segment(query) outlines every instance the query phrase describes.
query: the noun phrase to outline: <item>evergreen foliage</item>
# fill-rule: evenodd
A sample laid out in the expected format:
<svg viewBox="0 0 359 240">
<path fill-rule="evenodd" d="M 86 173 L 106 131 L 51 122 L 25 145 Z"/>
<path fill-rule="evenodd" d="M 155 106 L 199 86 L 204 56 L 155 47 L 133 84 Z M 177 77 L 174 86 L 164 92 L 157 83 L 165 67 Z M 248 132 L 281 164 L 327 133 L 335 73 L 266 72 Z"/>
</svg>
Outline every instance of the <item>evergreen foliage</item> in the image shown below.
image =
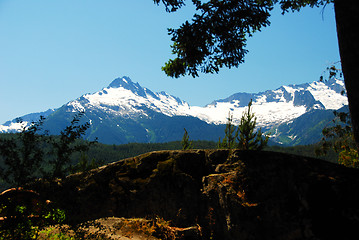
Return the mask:
<svg viewBox="0 0 359 240">
<path fill-rule="evenodd" d="M 179 77 L 187 74 L 197 78 L 198 72 L 209 73 L 217 73 L 221 67 L 237 67 L 244 62 L 244 57 L 247 52 L 246 46 L 247 38 L 252 36 L 256 32 L 261 31 L 262 28 L 270 25 L 269 16 L 275 4 L 279 3 L 284 14 L 290 10 L 297 11 L 306 6 L 315 7 L 322 6 L 326 4 L 334 2 L 334 0 L 293 0 L 289 1 L 279 0 L 243 0 L 239 1 L 235 0 L 224 1 L 212 0 L 208 1 L 192 0 L 192 2 L 196 8 L 196 12 L 190 21 L 186 21 L 177 29 L 169 29 L 168 31 L 172 38 L 173 44 L 172 51 L 177 57 L 168 61 L 162 69 L 168 76 L 175 77 Z M 153 0 L 157 5 L 161 2 L 165 5 L 167 12 L 174 12 L 185 5 L 185 0 Z"/>
<path fill-rule="evenodd" d="M 89 157 L 89 156 L 83 152 L 82 151 L 79 159 L 77 164 L 70 166 L 70 171 L 71 173 L 82 172 L 87 172 L 91 170 L 92 169 L 102 166 L 104 163 L 104 161 L 98 161 L 94 158 L 92 158 L 90 162 Z M 70 159 L 70 162 L 73 162 L 72 159 Z"/>
<path fill-rule="evenodd" d="M 291 154 L 308 157 L 317 158 L 333 163 L 338 163 L 338 153 L 331 149 L 328 151 L 326 155 L 323 155 L 319 156 L 315 153 L 320 144 L 318 142 L 317 144 L 307 145 L 300 145 L 288 147 L 289 146 L 283 147 L 285 146 L 268 146 L 263 149 L 267 151 L 281 152 Z"/>
<path fill-rule="evenodd" d="M 191 141 L 189 140 L 189 136 L 187 131 L 184 127 L 184 134 L 181 142 L 182 148 L 182 150 L 186 150 L 193 149 L 193 141 Z"/>
<path fill-rule="evenodd" d="M 262 150 L 266 146 L 268 142 L 269 136 L 263 134 L 261 130 L 256 131 L 256 119 L 255 114 L 251 112 L 252 100 L 248 104 L 247 110 L 243 112 L 238 128 L 236 129 L 232 122 L 233 122 L 233 116 L 229 113 L 225 130 L 225 136 L 222 141 L 219 138 L 218 148 L 231 149 L 237 148 L 243 150 Z"/>
<path fill-rule="evenodd" d="M 236 130 L 236 128 L 233 124 L 233 115 L 229 112 L 227 119 L 227 121 L 225 131 L 225 135 L 222 141 L 219 138 L 218 147 L 220 149 L 232 149 L 236 148 L 236 139 L 238 135 L 238 130 Z"/>
<path fill-rule="evenodd" d="M 266 146 L 268 142 L 269 136 L 267 136 L 263 135 L 261 129 L 260 129 L 256 132 L 255 133 L 256 123 L 256 118 L 252 112 L 251 113 L 252 100 L 251 100 L 248 105 L 247 111 L 244 112 L 241 118 L 240 123 L 238 128 L 238 132 L 239 132 L 237 137 L 238 143 L 238 149 L 245 150 L 261 150 Z"/>
</svg>

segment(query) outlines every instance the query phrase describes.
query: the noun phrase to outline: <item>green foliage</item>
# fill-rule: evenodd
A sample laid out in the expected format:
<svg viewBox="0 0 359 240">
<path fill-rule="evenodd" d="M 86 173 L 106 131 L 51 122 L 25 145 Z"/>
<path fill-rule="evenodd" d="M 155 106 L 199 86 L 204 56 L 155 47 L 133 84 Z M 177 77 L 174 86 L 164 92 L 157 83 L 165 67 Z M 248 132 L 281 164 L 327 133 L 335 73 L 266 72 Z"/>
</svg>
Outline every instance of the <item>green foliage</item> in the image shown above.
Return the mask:
<svg viewBox="0 0 359 240">
<path fill-rule="evenodd" d="M 329 150 L 332 149 L 336 152 L 339 153 L 338 158 L 338 163 L 343 165 L 349 167 L 359 168 L 359 164 L 358 151 L 356 143 L 355 143 L 353 131 L 349 113 L 345 112 L 340 112 L 334 111 L 334 118 L 332 121 L 332 126 L 328 127 L 325 127 L 322 131 L 323 136 L 320 147 L 316 148 L 316 155 L 326 155 Z M 343 77 L 342 71 L 336 66 L 341 63 L 339 62 L 333 64 L 329 67 L 324 72 L 320 78 L 320 81 L 325 81 Z M 343 90 L 341 94 L 346 94 Z"/>
<path fill-rule="evenodd" d="M 93 144 L 84 140 L 78 139 L 75 144 L 87 144 L 89 148 L 87 152 L 74 152 L 70 156 L 71 168 L 69 169 L 70 173 L 81 171 L 86 171 L 104 164 L 117 161 L 123 159 L 140 155 L 148 152 L 162 150 L 181 150 L 182 146 L 180 141 L 167 142 L 163 143 L 132 143 L 117 145 L 111 144 L 111 145 L 99 143 Z M 52 147 L 49 138 L 53 138 L 52 141 L 60 141 L 55 139 L 61 136 L 41 136 L 41 142 L 38 143 L 44 153 L 42 164 L 41 166 L 42 172 L 38 171 L 33 174 L 33 178 L 37 178 L 50 175 L 54 165 L 50 164 L 50 163 L 54 158 Z M 201 140 L 193 140 L 192 143 L 193 148 L 198 149 L 214 149 L 217 147 L 216 142 Z M 18 145 L 19 138 L 18 134 L 12 134 L 0 134 L 0 141 L 3 141 L 11 139 Z M 15 186 L 14 184 L 10 184 L 0 178 L 0 190 Z M 0 161 L 0 168 L 4 169 L 8 168 L 4 161 Z"/>
<path fill-rule="evenodd" d="M 101 224 L 95 221 L 90 221 L 78 224 L 65 224 L 66 216 L 64 211 L 54 206 L 55 203 L 47 201 L 41 199 L 39 194 L 30 190 L 25 190 L 21 188 L 7 190 L 4 194 L 1 195 L 0 217 L 0 240 L 13 240 L 48 239 L 69 240 L 92 239 L 107 239 L 102 231 L 105 228 Z"/>
<path fill-rule="evenodd" d="M 50 208 L 48 211 L 43 214 L 43 218 L 48 221 L 48 222 L 53 224 L 54 223 L 61 223 L 65 222 L 66 216 L 64 210 L 57 208 Z"/>
<path fill-rule="evenodd" d="M 39 121 L 33 123 L 28 127 L 24 127 L 20 133 L 4 135 L 0 138 L 0 157 L 1 163 L 0 176 L 3 181 L 7 182 L 8 186 L 22 186 L 38 177 L 42 176 L 61 177 L 65 176 L 71 167 L 71 155 L 76 152 L 87 150 L 89 146 L 86 142 L 79 143 L 78 140 L 85 132 L 90 124 L 78 125 L 81 114 L 75 116 L 70 125 L 64 129 L 59 137 L 49 137 L 38 134 L 45 120 L 42 116 Z M 21 194 L 33 194 L 32 197 L 37 196 L 37 194 L 31 191 L 16 188 L 5 193 L 10 195 L 2 195 L 0 210 L 2 218 L 0 222 L 0 239 L 37 239 L 42 228 L 48 225 L 62 223 L 65 219 L 65 215 L 62 210 L 48 206 L 47 202 L 42 202 L 36 198 L 32 198 L 28 199 L 30 195 L 21 198 Z M 49 165 L 54 166 L 49 173 L 45 171 L 45 165 Z M 45 156 L 51 154 L 55 157 L 48 161 L 45 161 Z M 84 167 L 94 167 L 88 164 Z"/>
<path fill-rule="evenodd" d="M 191 141 L 190 142 L 188 133 L 186 129 L 184 129 L 185 133 L 184 131 L 184 135 L 181 142 L 182 147 L 182 151 L 183 150 L 193 149 L 193 141 Z"/>
<path fill-rule="evenodd" d="M 75 240 L 75 238 L 70 236 L 65 232 L 59 231 L 55 231 L 58 230 L 52 227 L 47 227 L 49 228 L 46 228 L 41 231 L 40 230 L 40 235 L 42 235 L 45 239 L 58 240 Z"/>
<path fill-rule="evenodd" d="M 19 218 L 17 222 L 18 223 L 14 223 L 7 228 L 4 229 L 1 225 L 0 228 L 0 238 L 1 240 L 16 239 L 21 239 L 25 240 L 30 239 L 36 239 L 38 234 L 39 230 L 37 227 L 32 224 L 31 220 L 28 220 L 23 218 Z"/>
<path fill-rule="evenodd" d="M 246 112 L 244 112 L 241 118 L 240 123 L 238 129 L 239 133 L 237 138 L 238 142 L 238 149 L 247 150 L 261 150 L 266 146 L 268 142 L 269 136 L 267 136 L 263 135 L 261 129 L 260 129 L 256 132 L 255 133 L 256 123 L 256 118 L 252 112 L 251 113 L 252 100 L 248 103 L 248 108 Z"/>
<path fill-rule="evenodd" d="M 52 149 L 54 157 L 50 162 L 52 167 L 51 172 L 51 177 L 57 178 L 61 178 L 70 172 L 71 168 L 71 155 L 76 152 L 83 152 L 88 150 L 90 145 L 77 141 L 77 139 L 81 138 L 86 132 L 90 125 L 88 122 L 84 124 L 79 124 L 80 119 L 84 113 L 80 113 L 75 115 L 69 126 L 66 127 L 60 134 L 60 138 L 50 138 L 50 142 L 52 146 Z"/>
<path fill-rule="evenodd" d="M 9 183 L 10 185 L 18 187 L 34 179 L 41 169 L 44 153 L 42 149 L 42 136 L 37 134 L 45 120 L 42 116 L 38 122 L 34 122 L 27 128 L 23 127 L 20 133 L 16 135 L 10 135 L 6 138 L 0 138 L 0 159 L 3 163 L 0 169 L 0 178 Z M 22 123 L 22 121 L 18 119 L 18 123 Z"/>
<path fill-rule="evenodd" d="M 219 138 L 218 147 L 220 149 L 232 149 L 236 148 L 236 139 L 238 135 L 238 130 L 234 129 L 236 128 L 233 124 L 233 115 L 230 113 L 229 112 L 227 119 L 227 121 L 225 131 L 225 135 L 222 141 Z"/>
<path fill-rule="evenodd" d="M 294 11 L 298 11 L 304 6 L 317 7 L 334 2 L 334 0 L 245 0 L 238 1 L 236 0 L 223 1 L 213 0 L 208 1 L 192 0 L 192 2 L 196 7 L 196 12 L 192 18 L 191 22 L 187 21 L 181 25 L 178 29 L 169 29 L 169 34 L 172 35 L 172 52 L 177 57 L 168 61 L 162 69 L 167 75 L 176 78 L 187 74 L 197 78 L 198 72 L 209 73 L 217 73 L 221 67 L 237 67 L 244 62 L 244 57 L 247 52 L 246 47 L 247 38 L 252 36 L 256 32 L 270 25 L 269 16 L 275 4 L 279 3 L 284 13 L 290 10 Z M 173 12 L 185 5 L 185 0 L 153 0 L 157 5 L 161 2 L 165 5 L 167 12 Z"/>
<path fill-rule="evenodd" d="M 105 163 L 102 161 L 97 161 L 94 157 L 90 162 L 88 155 L 87 155 L 83 152 L 81 152 L 81 155 L 78 163 L 70 168 L 72 173 L 81 172 L 87 172 L 92 169 L 99 167 Z"/>
<path fill-rule="evenodd" d="M 0 209 L 1 216 L 4 218 L 0 222 L 0 239 L 20 239 L 24 240 L 31 239 L 37 239 L 42 229 L 49 225 L 56 224 L 62 224 L 65 220 L 65 214 L 63 210 L 53 207 L 45 202 L 37 202 L 36 205 L 33 201 L 27 202 L 25 198 L 22 202 L 13 198 L 6 199 L 6 204 L 2 202 Z M 19 189 L 13 190 L 21 192 L 25 190 Z"/>
<path fill-rule="evenodd" d="M 40 117 L 39 122 L 34 122 L 28 127 L 24 127 L 20 133 L 16 134 L 3 134 L 0 138 L 0 177 L 2 186 L 11 187 L 19 187 L 39 177 L 52 178 L 63 177 L 71 172 L 72 166 L 72 157 L 75 153 L 87 151 L 94 142 L 79 141 L 89 127 L 88 123 L 80 125 L 79 123 L 82 113 L 75 115 L 70 125 L 61 132 L 60 136 L 46 136 L 46 130 L 44 135 L 39 134 L 42 130 L 42 126 L 46 118 Z M 86 168 L 94 167 L 95 162 L 87 164 Z M 83 161 L 81 164 L 85 164 Z"/>
<path fill-rule="evenodd" d="M 343 165 L 347 167 L 358 168 L 359 168 L 359 163 L 358 150 L 353 148 L 345 148 L 339 153 L 338 162 L 338 163 Z"/>
<path fill-rule="evenodd" d="M 325 155 L 331 149 L 332 149 L 339 154 L 338 159 L 338 163 L 344 165 L 348 167 L 352 167 L 359 168 L 359 162 L 358 153 L 352 130 L 349 113 L 344 112 L 340 112 L 334 111 L 334 115 L 335 117 L 332 122 L 333 126 L 329 127 L 325 127 L 322 132 L 323 136 L 320 147 L 316 148 L 316 155 Z"/>
<path fill-rule="evenodd" d="M 342 151 L 343 147 L 348 148 L 352 148 L 356 146 L 353 140 L 352 129 L 349 116 L 349 113 L 344 112 L 340 112 L 334 111 L 333 113 L 335 117 L 332 122 L 333 126 L 329 127 L 325 127 L 322 132 L 323 133 L 322 146 L 322 150 L 325 154 L 329 147 L 331 147 L 337 152 Z"/>
<path fill-rule="evenodd" d="M 248 109 L 244 112 L 241 118 L 240 123 L 237 130 L 235 130 L 235 126 L 232 124 L 233 116 L 229 114 L 227 121 L 225 132 L 225 136 L 222 141 L 219 138 L 218 147 L 219 148 L 231 149 L 235 148 L 243 150 L 262 150 L 266 146 L 268 142 L 269 136 L 263 135 L 261 129 L 255 132 L 256 124 L 256 118 L 252 112 L 251 113 L 252 99 L 248 105 Z"/>
</svg>

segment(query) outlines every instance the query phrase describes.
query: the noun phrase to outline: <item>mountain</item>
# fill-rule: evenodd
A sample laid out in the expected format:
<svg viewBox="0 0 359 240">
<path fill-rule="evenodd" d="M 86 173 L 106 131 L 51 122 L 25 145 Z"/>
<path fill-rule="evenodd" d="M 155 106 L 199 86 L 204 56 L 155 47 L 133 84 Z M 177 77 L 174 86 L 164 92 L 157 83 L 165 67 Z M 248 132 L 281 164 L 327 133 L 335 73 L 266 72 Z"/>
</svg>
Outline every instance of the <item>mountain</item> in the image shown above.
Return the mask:
<svg viewBox="0 0 359 240">
<path fill-rule="evenodd" d="M 109 86 L 99 91 L 92 94 L 86 94 L 73 101 L 67 103 L 50 114 L 44 113 L 46 120 L 43 128 L 49 130 L 49 134 L 59 134 L 62 129 L 70 123 L 74 115 L 78 112 L 84 112 L 81 122 L 90 122 L 90 127 L 87 132 L 86 139 L 94 140 L 97 137 L 100 142 L 110 144 L 120 144 L 132 142 L 163 142 L 179 140 L 182 138 L 185 127 L 191 134 L 191 139 L 196 140 L 201 140 L 203 139 L 217 141 L 222 134 L 223 130 L 223 126 L 216 125 L 207 123 L 195 117 L 178 115 L 178 110 L 182 108 L 189 108 L 187 103 L 179 99 L 164 92 L 156 93 L 133 82 L 127 77 L 115 79 Z M 1 132 L 17 131 L 21 129 L 21 125 L 15 121 L 10 121 L 0 127 Z M 32 120 L 25 116 L 22 124 L 29 124 L 33 121 L 36 121 L 41 113 L 37 113 Z"/>
<path fill-rule="evenodd" d="M 245 108 L 251 99 L 253 100 L 252 108 L 257 118 L 257 124 L 265 130 L 268 130 L 284 122 L 290 121 L 300 116 L 313 110 L 336 110 L 348 104 L 346 95 L 341 94 L 345 90 L 343 80 L 334 79 L 326 82 L 319 81 L 297 85 L 283 86 L 275 90 L 270 90 L 258 93 L 236 93 L 227 98 L 215 101 L 204 107 L 191 107 L 188 114 L 199 118 L 209 123 L 221 124 L 225 124 L 230 111 L 233 115 L 233 119 L 234 123 L 238 124 L 241 116 Z"/>
<path fill-rule="evenodd" d="M 43 128 L 50 130 L 50 134 L 58 134 L 72 119 L 75 113 L 84 112 L 82 120 L 91 124 L 86 137 L 88 139 L 98 138 L 100 142 L 111 144 L 119 144 L 131 142 L 161 142 L 181 140 L 185 127 L 192 140 L 209 140 L 218 141 L 218 137 L 223 137 L 223 131 L 229 112 L 233 115 L 234 123 L 238 124 L 242 114 L 251 99 L 253 100 L 253 111 L 257 118 L 257 124 L 265 131 L 269 131 L 273 134 L 272 140 L 281 144 L 297 145 L 309 142 L 303 136 L 303 125 L 299 119 L 316 119 L 324 124 L 329 122 L 333 117 L 331 112 L 347 105 L 347 96 L 340 94 L 345 90 L 343 80 L 332 80 L 325 82 L 316 82 L 297 85 L 283 86 L 275 90 L 270 90 L 259 93 L 236 93 L 227 98 L 214 101 L 204 107 L 192 106 L 179 98 L 163 92 L 155 93 L 137 83 L 132 82 L 128 76 L 113 80 L 106 88 L 91 94 L 87 94 L 65 104 L 60 108 L 40 113 L 26 115 L 22 118 L 23 122 L 19 123 L 15 120 L 9 121 L 0 126 L 0 132 L 7 132 L 16 131 L 36 120 L 42 115 L 47 118 Z M 316 136 L 321 134 L 315 132 Z"/>
<path fill-rule="evenodd" d="M 10 121 L 5 122 L 3 125 L 0 125 L 0 133 L 10 132 L 14 132 L 21 131 L 22 128 L 27 126 L 32 122 L 39 120 L 40 116 L 47 117 L 57 110 L 55 109 L 48 109 L 47 111 L 35 113 L 31 113 L 18 118 L 16 118 Z"/>
<path fill-rule="evenodd" d="M 280 124 L 273 127 L 267 132 L 271 132 L 271 140 L 282 145 L 292 146 L 299 145 L 305 145 L 312 144 L 318 142 L 322 139 L 322 132 L 323 128 L 330 126 L 334 117 L 333 110 L 318 109 L 314 109 L 290 121 L 285 122 Z M 348 106 L 345 106 L 337 110 L 339 112 L 349 112 Z"/>
</svg>

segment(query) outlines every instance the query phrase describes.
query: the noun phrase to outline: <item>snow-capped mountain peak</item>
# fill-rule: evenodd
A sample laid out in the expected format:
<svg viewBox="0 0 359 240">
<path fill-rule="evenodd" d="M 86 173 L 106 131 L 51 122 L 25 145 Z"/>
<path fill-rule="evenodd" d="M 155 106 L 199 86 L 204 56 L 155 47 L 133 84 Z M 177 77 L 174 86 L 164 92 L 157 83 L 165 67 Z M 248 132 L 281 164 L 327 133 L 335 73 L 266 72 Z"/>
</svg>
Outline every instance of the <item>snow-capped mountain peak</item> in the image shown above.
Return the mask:
<svg viewBox="0 0 359 240">
<path fill-rule="evenodd" d="M 136 83 L 132 82 L 132 80 L 128 77 L 125 76 L 121 78 L 117 78 L 111 82 L 107 88 L 107 89 L 114 88 L 122 88 L 130 91 L 140 96 L 145 97 L 146 95 L 146 91 L 147 89 L 141 87 L 139 83 L 138 82 Z"/>
<path fill-rule="evenodd" d="M 264 92 L 256 93 L 236 93 L 224 99 L 217 100 L 204 107 L 191 107 L 185 114 L 197 117 L 209 123 L 222 124 L 226 123 L 229 111 L 233 116 L 233 123 L 238 124 L 242 114 L 251 99 L 253 101 L 252 108 L 257 118 L 257 122 L 258 126 L 268 129 L 273 126 L 296 118 L 313 109 L 331 109 L 336 110 L 348 104 L 347 97 L 341 93 L 345 90 L 343 80 L 334 79 L 324 82 L 319 81 L 296 85 L 283 86 L 275 90 L 268 90 Z"/>
<path fill-rule="evenodd" d="M 76 100 L 69 102 L 68 106 L 73 108 L 72 111 L 86 111 L 86 109 L 92 109 L 96 108 L 106 112 L 109 114 L 120 115 L 130 117 L 145 115 L 147 110 L 151 110 L 170 116 L 177 115 L 178 109 L 185 108 L 189 108 L 188 104 L 176 97 L 170 95 L 164 92 L 155 93 L 148 89 L 143 87 L 138 83 L 133 83 L 130 78 L 125 77 L 115 79 L 108 87 L 98 92 L 91 94 L 86 94 Z"/>
</svg>

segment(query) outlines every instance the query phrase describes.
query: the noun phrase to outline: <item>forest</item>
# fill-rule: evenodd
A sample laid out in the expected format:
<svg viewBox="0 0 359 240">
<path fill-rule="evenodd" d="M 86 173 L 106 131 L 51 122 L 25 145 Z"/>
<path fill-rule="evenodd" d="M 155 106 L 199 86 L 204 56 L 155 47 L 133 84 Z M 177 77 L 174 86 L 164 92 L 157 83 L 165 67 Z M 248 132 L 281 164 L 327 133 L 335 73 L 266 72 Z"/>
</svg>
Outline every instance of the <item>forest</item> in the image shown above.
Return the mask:
<svg viewBox="0 0 359 240">
<path fill-rule="evenodd" d="M 71 156 L 71 165 L 74 166 L 78 165 L 82 161 L 87 161 L 89 165 L 91 162 L 96 163 L 93 167 L 95 167 L 128 158 L 154 151 L 167 150 L 182 150 L 181 141 L 175 141 L 163 143 L 131 143 L 119 145 L 112 145 L 97 143 L 90 144 L 84 140 L 76 140 L 84 144 L 89 145 L 89 148 L 85 151 L 74 152 Z M 308 145 L 292 146 L 289 147 L 277 145 L 271 145 L 267 146 L 262 150 L 269 151 L 280 152 L 302 156 L 318 158 L 331 162 L 336 163 L 338 162 L 338 154 L 334 151 L 329 151 L 328 154 L 321 156 L 316 156 L 315 150 L 319 148 L 321 144 Z M 218 143 L 213 141 L 203 141 L 197 140 L 192 142 L 192 149 L 218 149 Z M 7 139 L 16 135 L 16 134 L 7 134 L 0 134 L 0 139 Z M 44 139 L 43 150 L 45 152 L 50 152 L 49 146 Z M 48 162 L 51 156 L 48 153 L 45 157 L 44 162 Z M 0 155 L 0 167 L 4 168 L 4 162 Z M 48 168 L 46 165 L 44 168 Z"/>
</svg>

